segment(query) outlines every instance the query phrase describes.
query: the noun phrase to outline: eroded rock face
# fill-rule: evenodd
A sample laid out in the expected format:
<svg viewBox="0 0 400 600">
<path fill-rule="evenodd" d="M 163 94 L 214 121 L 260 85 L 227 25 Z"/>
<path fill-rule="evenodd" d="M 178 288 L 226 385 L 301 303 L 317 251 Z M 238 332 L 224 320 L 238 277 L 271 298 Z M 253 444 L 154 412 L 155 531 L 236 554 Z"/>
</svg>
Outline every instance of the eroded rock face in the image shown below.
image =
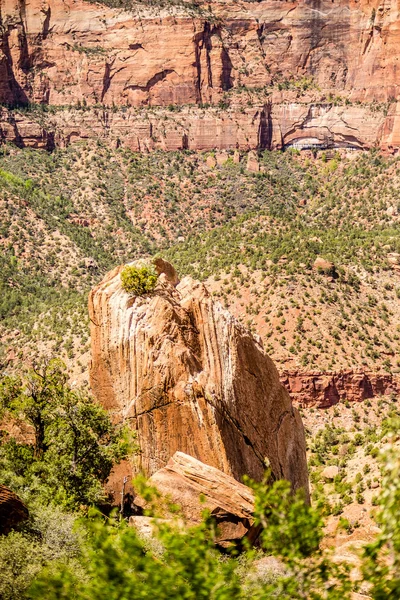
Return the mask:
<svg viewBox="0 0 400 600">
<path fill-rule="evenodd" d="M 390 373 L 370 373 L 362 371 L 351 371 L 334 372 L 336 373 L 320 372 L 307 373 L 299 372 L 289 372 L 282 374 L 281 380 L 290 393 L 295 402 L 303 406 L 317 406 L 321 408 L 326 408 L 342 401 L 359 402 L 373 397 L 392 394 L 398 394 L 400 390 L 400 381 Z"/>
<path fill-rule="evenodd" d="M 17 525 L 28 518 L 29 514 L 28 510 L 20 498 L 6 486 L 0 485 L 0 534 L 7 534 Z"/>
<path fill-rule="evenodd" d="M 181 452 L 176 452 L 165 467 L 156 472 L 149 480 L 149 484 L 156 487 L 161 494 L 180 507 L 180 514 L 190 526 L 201 522 L 204 509 L 208 509 L 215 519 L 218 525 L 218 536 L 216 542 L 222 546 L 226 546 L 233 542 L 239 542 L 246 537 L 252 544 L 258 536 L 259 528 L 254 525 L 254 495 L 250 488 L 238 482 L 228 475 Z M 145 508 L 147 503 L 141 498 L 137 498 L 135 502 L 138 507 Z M 131 521 L 132 525 L 143 523 L 143 517 L 132 517 Z M 199 502 L 202 495 L 204 502 Z"/>
<path fill-rule="evenodd" d="M 356 147 L 369 147 L 377 143 L 389 150 L 400 146 L 400 109 L 397 74 L 400 36 L 398 5 L 395 0 L 376 1 L 362 0 L 275 1 L 249 2 L 245 0 L 201 1 L 181 6 L 147 6 L 142 0 L 127 11 L 78 0 L 3 0 L 1 13 L 0 54 L 0 103 L 11 105 L 42 103 L 66 109 L 50 114 L 29 115 L 2 111 L 0 136 L 21 145 L 39 145 L 47 147 L 89 137 L 97 137 L 138 150 L 155 147 L 168 149 L 251 148 L 278 148 L 291 143 L 327 143 Z M 183 115 L 164 110 L 159 115 L 147 112 L 146 107 L 165 107 L 169 105 L 183 107 Z M 80 104 L 85 110 L 70 110 Z"/>
<path fill-rule="evenodd" d="M 218 303 L 214 302 L 204 285 L 186 276 L 175 288 L 161 273 L 155 292 L 145 297 L 130 297 L 121 287 L 120 276 L 121 266 L 108 274 L 91 293 L 89 299 L 92 344 L 91 385 L 96 397 L 118 422 L 127 422 L 136 430 L 141 452 L 133 471 L 143 470 L 149 477 L 165 465 L 175 452 L 181 451 L 240 480 L 244 474 L 259 480 L 265 471 L 264 459 L 268 458 L 274 477 L 290 480 L 294 488 L 308 486 L 304 433 L 301 420 L 279 378 L 273 362 L 265 355 L 261 343 L 241 325 Z"/>
</svg>

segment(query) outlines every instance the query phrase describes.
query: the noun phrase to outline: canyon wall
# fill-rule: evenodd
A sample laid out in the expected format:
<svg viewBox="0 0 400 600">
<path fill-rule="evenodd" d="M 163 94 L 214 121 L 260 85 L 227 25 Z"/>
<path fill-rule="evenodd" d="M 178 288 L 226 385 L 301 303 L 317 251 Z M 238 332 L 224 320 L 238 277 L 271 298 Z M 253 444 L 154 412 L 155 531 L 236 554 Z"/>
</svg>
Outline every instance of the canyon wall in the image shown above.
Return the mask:
<svg viewBox="0 0 400 600">
<path fill-rule="evenodd" d="M 115 422 L 128 424 L 136 431 L 140 452 L 132 472 L 143 470 L 148 477 L 164 466 L 176 451 L 183 452 L 240 480 L 245 474 L 257 480 L 262 478 L 267 460 L 275 477 L 288 479 L 295 488 L 308 487 L 304 431 L 300 417 L 281 382 L 274 364 L 264 352 L 260 342 L 213 299 L 203 284 L 186 277 L 179 283 L 165 262 L 155 292 L 142 297 L 133 297 L 123 290 L 120 276 L 121 266 L 110 273 L 89 295 L 89 309 L 91 325 L 92 361 L 90 372 L 91 387 L 96 398 L 110 413 Z M 124 474 L 130 474 L 127 464 L 118 466 L 118 473 L 112 481 L 121 480 Z"/>
<path fill-rule="evenodd" d="M 358 402 L 380 396 L 398 395 L 400 391 L 400 382 L 398 378 L 390 373 L 380 372 L 369 372 L 348 370 L 334 373 L 324 372 L 317 372 L 307 373 L 296 371 L 284 372 L 281 377 L 281 382 L 288 390 L 296 405 L 305 406 L 316 406 L 320 408 L 326 408 L 343 401 Z"/>
<path fill-rule="evenodd" d="M 137 150 L 159 147 L 167 149 L 254 148 L 278 148 L 289 145 L 330 145 L 363 148 L 378 145 L 394 152 L 400 145 L 400 110 L 398 86 L 398 61 L 400 53 L 400 13 L 398 0 L 305 0 L 289 1 L 265 0 L 258 2 L 230 0 L 190 3 L 161 1 L 150 6 L 144 2 L 133 2 L 127 10 L 76 0 L 2 0 L 0 18 L 0 103 L 14 108 L 1 111 L 0 136 L 17 144 L 50 147 L 88 137 L 96 137 Z M 49 105 L 51 112 L 39 110 L 19 111 L 15 107 L 28 104 Z"/>
</svg>

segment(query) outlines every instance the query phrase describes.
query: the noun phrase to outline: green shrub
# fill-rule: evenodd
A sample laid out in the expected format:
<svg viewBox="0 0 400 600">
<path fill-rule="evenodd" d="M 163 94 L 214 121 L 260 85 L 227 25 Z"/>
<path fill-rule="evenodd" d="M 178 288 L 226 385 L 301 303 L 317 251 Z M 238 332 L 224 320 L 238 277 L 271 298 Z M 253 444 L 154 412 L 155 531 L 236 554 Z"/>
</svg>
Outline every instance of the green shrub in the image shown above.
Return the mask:
<svg viewBox="0 0 400 600">
<path fill-rule="evenodd" d="M 156 598 L 160 600 L 289 600 L 308 598 L 323 600 L 349 600 L 351 585 L 347 566 L 334 564 L 320 547 L 322 532 L 322 521 L 317 511 L 308 505 L 302 493 L 292 494 L 290 482 L 277 481 L 269 485 L 270 477 L 268 473 L 263 483 L 255 484 L 255 524 L 266 527 L 260 538 L 261 548 L 270 555 L 276 556 L 283 569 L 273 569 L 269 577 L 260 577 L 252 567 L 257 554 L 249 549 L 239 559 L 233 547 L 222 557 L 215 548 L 216 524 L 209 512 L 204 512 L 202 524 L 184 530 L 175 523 L 155 522 L 154 533 L 160 552 L 148 546 L 133 527 L 129 527 L 124 520 L 119 523 L 111 517 L 106 522 L 102 516 L 86 520 L 87 534 L 82 547 L 81 564 L 85 572 L 82 577 L 75 569 L 56 564 L 43 570 L 36 578 L 29 592 L 29 600 L 110 600 Z M 156 492 L 148 487 L 148 500 Z M 247 573 L 242 572 L 245 563 Z"/>
<path fill-rule="evenodd" d="M 132 265 L 126 265 L 121 273 L 121 281 L 123 289 L 128 293 L 138 296 L 141 296 L 154 290 L 158 277 L 153 266 L 151 265 L 136 266 Z"/>
<path fill-rule="evenodd" d="M 131 438 L 128 432 L 111 423 L 108 413 L 81 390 L 70 388 L 67 383 L 67 375 L 63 363 L 57 358 L 28 371 L 24 377 L 7 376 L 0 378 L 0 411 L 6 418 L 17 419 L 33 429 L 33 444 L 23 443 L 11 437 L 0 438 L 0 462 L 1 482 L 21 494 L 24 500 L 37 500 L 45 504 L 53 503 L 70 508 L 101 502 L 105 498 L 103 486 L 115 464 L 134 450 Z"/>
</svg>

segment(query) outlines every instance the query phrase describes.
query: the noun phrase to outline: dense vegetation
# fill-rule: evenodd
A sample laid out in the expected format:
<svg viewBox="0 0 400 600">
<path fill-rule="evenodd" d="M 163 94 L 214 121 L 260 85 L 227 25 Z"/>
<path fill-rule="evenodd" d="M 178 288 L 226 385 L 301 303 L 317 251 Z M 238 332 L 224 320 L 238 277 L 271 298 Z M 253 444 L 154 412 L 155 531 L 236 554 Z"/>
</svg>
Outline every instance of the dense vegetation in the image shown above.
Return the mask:
<svg viewBox="0 0 400 600">
<path fill-rule="evenodd" d="M 399 251 L 399 159 L 372 152 L 345 156 L 338 153 L 321 153 L 314 159 L 295 152 L 264 152 L 259 156 L 260 173 L 247 172 L 245 155 L 238 164 L 230 154 L 214 167 L 206 165 L 210 153 L 179 152 L 142 154 L 82 143 L 52 152 L 7 147 L 0 160 L 1 269 L 5 274 L 1 281 L 0 315 L 3 361 L 9 348 L 32 355 L 63 351 L 63 359 L 84 369 L 88 337 L 86 292 L 109 268 L 160 252 L 177 266 L 180 272 L 204 279 L 226 306 L 263 337 L 267 350 L 279 364 L 295 367 L 334 369 L 358 366 L 396 371 L 400 323 L 396 309 L 400 290 L 395 268 Z M 336 280 L 311 268 L 318 255 L 335 264 Z"/>
<path fill-rule="evenodd" d="M 1 481 L 31 501 L 39 494 L 41 501 L 71 508 L 100 502 L 105 499 L 102 484 L 107 480 L 113 465 L 126 455 L 130 447 L 125 432 L 112 425 L 106 411 L 83 392 L 69 387 L 65 368 L 61 361 L 54 359 L 29 370 L 24 376 L 3 376 L 0 382 L 0 415 L 5 425 L 5 430 L 1 432 L 0 461 Z M 21 432 L 15 437 L 13 425 Z"/>
<path fill-rule="evenodd" d="M 400 587 L 398 564 L 400 558 L 399 531 L 399 455 L 391 432 L 398 428 L 396 403 L 388 399 L 386 412 L 381 404 L 373 408 L 377 415 L 385 413 L 387 417 L 374 431 L 363 429 L 355 416 L 347 442 L 342 441 L 343 431 L 333 426 L 321 430 L 310 443 L 314 468 L 349 458 L 339 458 L 334 448 L 351 441 L 358 447 L 375 441 L 376 448 L 388 445 L 381 468 L 382 491 L 374 503 L 377 507 L 374 517 L 382 532 L 362 549 L 358 574 L 351 574 L 346 562 L 334 560 L 330 552 L 321 546 L 327 501 L 315 476 L 314 485 L 317 501 L 314 507 L 307 505 L 301 492 L 293 495 L 287 481 L 272 482 L 267 472 L 263 482 L 255 484 L 255 519 L 263 528 L 258 550 L 233 548 L 223 554 L 215 548 L 216 527 L 211 515 L 205 511 L 202 525 L 183 528 L 179 513 L 176 521 L 163 521 L 163 507 L 153 489 L 141 480 L 136 482 L 137 491 L 152 499 L 150 513 L 156 517 L 153 539 L 144 538 L 116 514 L 104 514 L 94 507 L 102 505 L 101 483 L 109 472 L 110 462 L 135 449 L 130 441 L 112 427 L 105 413 L 80 392 L 67 387 L 64 371 L 59 361 L 54 361 L 19 378 L 6 376 L 1 382 L 1 406 L 3 415 L 31 426 L 32 438 L 30 445 L 3 430 L 0 440 L 1 481 L 12 486 L 28 504 L 31 518 L 16 530 L 0 538 L 0 597 L 5 600 L 54 599 L 76 600 L 135 598 L 186 599 L 281 599 L 350 600 L 353 591 L 361 590 L 373 600 L 397 598 Z M 339 527 L 351 533 L 356 527 L 340 516 Z M 331 485 L 344 489 L 346 482 L 342 475 Z"/>
</svg>

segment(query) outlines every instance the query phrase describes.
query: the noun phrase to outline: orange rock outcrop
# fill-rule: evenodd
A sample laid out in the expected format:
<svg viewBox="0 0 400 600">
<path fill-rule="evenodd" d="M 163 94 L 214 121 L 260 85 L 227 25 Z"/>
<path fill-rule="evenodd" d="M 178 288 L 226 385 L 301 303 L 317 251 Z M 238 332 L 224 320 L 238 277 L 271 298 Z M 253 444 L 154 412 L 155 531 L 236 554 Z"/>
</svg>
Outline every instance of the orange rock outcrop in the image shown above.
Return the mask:
<svg viewBox="0 0 400 600">
<path fill-rule="evenodd" d="M 111 412 L 115 421 L 127 423 L 135 430 L 141 451 L 133 471 L 142 470 L 149 476 L 165 466 L 175 451 L 183 452 L 239 480 L 246 474 L 258 480 L 263 476 L 266 458 L 275 477 L 288 479 L 295 488 L 308 487 L 304 433 L 301 420 L 278 376 L 275 366 L 263 350 L 261 343 L 212 298 L 203 284 L 186 277 L 174 287 L 161 273 L 155 292 L 143 297 L 132 297 L 122 289 L 119 267 L 107 275 L 88 297 L 91 324 L 92 358 L 90 373 L 91 386 L 97 400 Z M 128 467 L 122 464 L 118 471 L 118 481 L 113 481 L 114 491 L 120 488 L 119 481 Z"/>
<path fill-rule="evenodd" d="M 169 500 L 180 507 L 180 514 L 188 524 L 194 525 L 201 522 L 204 509 L 208 509 L 218 525 L 216 543 L 224 547 L 228 546 L 233 542 L 239 542 L 245 538 L 252 544 L 257 538 L 259 533 L 259 527 L 254 524 L 254 495 L 252 489 L 238 482 L 228 475 L 181 452 L 176 452 L 165 467 L 156 472 L 149 480 L 149 484 L 156 487 L 161 494 Z M 142 522 L 146 523 L 146 517 L 131 517 L 130 524 L 138 526 Z M 136 505 L 142 508 L 147 508 L 147 503 L 139 496 L 135 501 Z"/>
<path fill-rule="evenodd" d="M 302 372 L 287 372 L 282 374 L 281 381 L 289 391 L 291 396 L 296 403 L 302 406 L 317 406 L 321 408 L 326 408 L 336 404 L 340 401 L 359 402 L 374 397 L 393 394 L 397 395 L 400 391 L 400 381 L 390 373 L 369 372 L 349 370 L 335 373 L 321 372 L 306 373 Z"/>
<path fill-rule="evenodd" d="M 400 144 L 400 107 L 397 71 L 400 49 L 400 19 L 397 0 L 292 0 L 288 2 L 231 0 L 149 4 L 141 0 L 133 3 L 128 10 L 111 8 L 103 4 L 74 0 L 3 0 L 0 18 L 0 104 L 14 106 L 30 103 L 51 105 L 51 112 L 20 112 L 3 108 L 0 121 L 0 136 L 17 144 L 48 147 L 94 136 L 138 150 L 146 149 L 279 148 L 288 144 L 369 147 L 378 144 L 386 150 L 396 150 Z"/>
</svg>

